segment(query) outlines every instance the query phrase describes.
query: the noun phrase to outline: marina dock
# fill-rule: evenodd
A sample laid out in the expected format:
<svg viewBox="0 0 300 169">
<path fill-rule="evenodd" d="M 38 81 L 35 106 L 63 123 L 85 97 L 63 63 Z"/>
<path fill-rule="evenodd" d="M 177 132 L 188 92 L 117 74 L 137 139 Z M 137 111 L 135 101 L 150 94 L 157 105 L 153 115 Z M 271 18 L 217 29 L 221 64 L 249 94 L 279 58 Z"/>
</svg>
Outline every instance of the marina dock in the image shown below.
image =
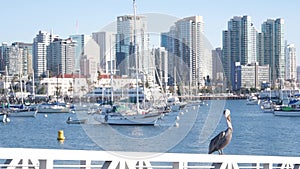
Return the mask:
<svg viewBox="0 0 300 169">
<path fill-rule="evenodd" d="M 221 155 L 195 154 L 173 153 L 133 152 L 94 151 L 84 150 L 69 150 L 47 149 L 14 148 L 13 148 L 0 148 L 0 167 L 9 169 L 16 168 L 37 168 L 41 169 L 64 168 L 73 168 L 88 169 L 92 168 L 111 169 L 138 169 L 136 168 L 145 169 L 164 168 L 177 169 L 198 168 L 209 169 L 214 168 L 227 169 L 240 169 L 244 168 L 255 169 L 299 169 L 300 163 L 300 157 L 270 156 L 260 156 L 238 155 Z"/>
</svg>

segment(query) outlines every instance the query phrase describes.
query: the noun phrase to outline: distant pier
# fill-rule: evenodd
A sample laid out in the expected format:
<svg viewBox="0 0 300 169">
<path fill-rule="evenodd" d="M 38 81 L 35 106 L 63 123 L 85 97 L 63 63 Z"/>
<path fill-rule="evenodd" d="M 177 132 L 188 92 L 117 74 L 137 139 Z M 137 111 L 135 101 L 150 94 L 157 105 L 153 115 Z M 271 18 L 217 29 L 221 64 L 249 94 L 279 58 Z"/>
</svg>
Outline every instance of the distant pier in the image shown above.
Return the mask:
<svg viewBox="0 0 300 169">
<path fill-rule="evenodd" d="M 234 100 L 247 99 L 247 96 L 241 96 L 235 95 L 227 96 L 215 95 L 211 95 L 209 96 L 179 96 L 180 98 L 190 100 Z"/>
</svg>

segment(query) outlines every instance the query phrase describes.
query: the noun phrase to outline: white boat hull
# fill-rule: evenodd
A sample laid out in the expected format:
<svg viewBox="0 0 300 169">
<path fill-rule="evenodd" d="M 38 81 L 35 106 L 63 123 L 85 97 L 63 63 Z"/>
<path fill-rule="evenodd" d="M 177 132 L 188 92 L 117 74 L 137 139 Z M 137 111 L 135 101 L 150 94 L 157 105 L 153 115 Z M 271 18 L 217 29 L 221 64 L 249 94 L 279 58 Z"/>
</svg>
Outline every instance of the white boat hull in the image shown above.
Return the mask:
<svg viewBox="0 0 300 169">
<path fill-rule="evenodd" d="M 262 108 L 262 111 L 265 113 L 273 113 L 274 111 L 274 109 L 272 108 Z"/>
<path fill-rule="evenodd" d="M 150 115 L 149 114 L 147 115 L 110 115 L 100 115 L 94 119 L 104 124 L 115 125 L 155 125 L 157 121 L 161 115 L 156 114 Z"/>
<path fill-rule="evenodd" d="M 12 110 L 14 111 L 10 111 L 8 115 L 10 117 L 36 117 L 37 111 L 38 110 Z"/>
<path fill-rule="evenodd" d="M 293 117 L 300 117 L 300 110 L 298 111 L 274 111 L 274 115 L 278 116 Z"/>
<path fill-rule="evenodd" d="M 70 108 L 62 106 L 52 105 L 48 106 L 50 105 L 40 105 L 39 107 L 38 105 L 37 112 L 40 113 L 68 113 L 70 112 Z"/>
<path fill-rule="evenodd" d="M 274 105 L 270 102 L 264 102 L 260 103 L 262 105 L 260 106 L 262 111 L 265 113 L 273 113 L 274 111 L 275 105 Z"/>
</svg>

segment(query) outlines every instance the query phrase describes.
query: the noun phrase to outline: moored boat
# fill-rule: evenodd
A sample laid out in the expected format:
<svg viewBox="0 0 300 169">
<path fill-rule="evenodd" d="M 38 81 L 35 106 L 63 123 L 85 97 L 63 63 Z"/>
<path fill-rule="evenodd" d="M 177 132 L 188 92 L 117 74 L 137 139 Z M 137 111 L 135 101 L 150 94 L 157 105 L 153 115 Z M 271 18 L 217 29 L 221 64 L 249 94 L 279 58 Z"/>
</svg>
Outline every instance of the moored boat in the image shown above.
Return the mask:
<svg viewBox="0 0 300 169">
<path fill-rule="evenodd" d="M 70 117 L 69 117 L 66 122 L 68 124 L 86 124 L 87 123 L 87 119 L 73 119 Z"/>
<path fill-rule="evenodd" d="M 246 104 L 249 105 L 257 105 L 259 100 L 257 96 L 249 96 L 247 99 L 247 100 Z"/>
<path fill-rule="evenodd" d="M 288 105 L 284 106 L 282 106 L 280 110 L 274 111 L 274 115 L 279 116 L 283 116 L 294 117 L 299 116 L 300 118 L 300 100 L 298 99 L 294 99 L 290 101 Z"/>
<path fill-rule="evenodd" d="M 162 112 L 158 111 L 154 111 L 157 109 L 150 109 L 144 110 L 146 109 L 140 109 L 136 110 L 135 106 L 137 106 L 134 104 L 128 104 L 124 105 L 116 105 L 112 108 L 111 112 L 104 112 L 101 114 L 95 114 L 95 120 L 96 120 L 104 124 L 115 125 L 155 125 L 157 121 L 161 116 Z"/>
<path fill-rule="evenodd" d="M 102 115 L 98 118 L 96 118 L 94 119 L 104 124 L 115 125 L 155 125 L 160 115 L 156 114 L 150 115 L 131 115 L 113 114 L 105 114 L 107 115 Z"/>
<path fill-rule="evenodd" d="M 266 101 L 262 101 L 260 104 L 260 107 L 263 112 L 266 113 L 273 113 L 275 108 L 275 104 L 270 100 L 264 100 Z"/>
<path fill-rule="evenodd" d="M 38 110 L 24 109 L 12 109 L 14 110 L 10 110 L 8 114 L 9 117 L 36 117 L 37 111 Z"/>
<path fill-rule="evenodd" d="M 274 111 L 274 115 L 278 116 L 293 117 L 300 117 L 300 111 L 298 110 L 299 111 L 287 110 L 281 110 L 277 111 Z"/>
<path fill-rule="evenodd" d="M 70 112 L 70 108 L 63 104 L 53 103 L 42 103 L 44 104 L 40 104 L 37 108 L 37 112 L 40 113 L 68 113 Z"/>
</svg>

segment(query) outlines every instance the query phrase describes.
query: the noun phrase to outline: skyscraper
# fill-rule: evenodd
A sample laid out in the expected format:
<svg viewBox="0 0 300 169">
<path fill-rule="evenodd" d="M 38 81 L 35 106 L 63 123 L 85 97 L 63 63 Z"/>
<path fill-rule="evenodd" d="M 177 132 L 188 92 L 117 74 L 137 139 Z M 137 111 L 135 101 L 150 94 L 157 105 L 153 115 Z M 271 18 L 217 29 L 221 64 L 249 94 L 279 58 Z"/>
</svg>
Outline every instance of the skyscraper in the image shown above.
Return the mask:
<svg viewBox="0 0 300 169">
<path fill-rule="evenodd" d="M 143 16 L 123 15 L 125 16 L 117 16 L 117 23 L 116 46 L 116 64 L 118 71 L 120 75 L 134 75 L 136 70 L 131 69 L 137 66 L 137 69 L 142 69 L 147 72 L 149 67 L 154 67 L 154 60 L 149 58 L 149 38 L 146 32 L 147 27 L 146 18 Z M 137 60 L 137 65 L 136 63 Z"/>
<path fill-rule="evenodd" d="M 32 62 L 31 64 L 32 56 L 32 44 L 28 43 L 20 42 L 15 42 L 9 46 L 5 43 L 2 44 L 1 51 L 1 70 L 5 72 L 5 67 L 7 67 L 7 74 L 11 76 L 17 75 L 20 76 L 28 76 L 30 72 L 31 69 L 32 71 Z"/>
<path fill-rule="evenodd" d="M 42 76 L 46 76 L 47 68 L 47 53 L 48 47 L 50 43 L 53 39 L 53 35 L 48 32 L 44 31 L 39 31 L 33 41 L 33 62 L 34 76 L 37 77 Z"/>
<path fill-rule="evenodd" d="M 100 68 L 103 72 L 107 73 L 111 73 L 111 69 L 114 72 L 116 68 L 115 66 L 116 46 L 115 47 L 116 41 L 116 34 L 112 32 L 96 32 L 92 33 L 92 38 L 96 41 L 100 48 Z"/>
<path fill-rule="evenodd" d="M 7 58 L 6 53 L 8 52 L 6 52 L 8 48 L 8 44 L 5 42 L 3 42 L 1 47 L 0 48 L 0 69 L 3 73 L 5 70 L 6 62 Z"/>
<path fill-rule="evenodd" d="M 256 62 L 257 62 L 257 50 L 256 52 L 257 47 L 256 42 L 257 44 L 257 32 L 251 21 L 251 16 L 236 16 L 228 21 L 228 30 L 223 31 L 223 46 L 222 57 L 224 66 L 224 70 L 229 87 L 232 87 L 231 81 L 232 83 L 234 80 L 234 71 L 235 63 L 238 62 L 242 65 L 250 64 Z"/>
<path fill-rule="evenodd" d="M 48 52 L 47 61 L 48 64 L 46 69 L 51 71 L 53 75 L 66 74 L 72 74 L 74 70 L 75 60 L 75 48 L 76 42 L 72 41 L 72 39 L 64 39 L 56 38 L 50 43 Z"/>
<path fill-rule="evenodd" d="M 190 16 L 192 17 L 187 17 L 179 20 L 175 23 L 176 39 L 178 39 L 178 45 L 175 44 L 175 48 L 178 48 L 177 52 L 175 51 L 176 55 L 178 56 L 179 60 L 183 62 L 189 68 L 187 76 L 185 80 L 191 85 L 199 85 L 204 86 L 203 78 L 212 75 L 212 56 L 205 56 L 205 50 L 204 46 L 205 44 L 204 39 L 205 41 L 204 32 L 204 22 L 202 16 Z"/>
<path fill-rule="evenodd" d="M 16 74 L 21 74 L 19 75 L 25 76 L 32 75 L 32 68 L 33 70 L 32 63 L 32 43 L 17 42 L 13 42 L 15 43 L 12 43 L 11 48 L 15 48 L 15 50 L 17 50 L 19 56 L 20 62 L 19 60 L 20 65 L 18 66 L 20 69 L 16 71 Z"/>
<path fill-rule="evenodd" d="M 266 59 L 264 55 L 264 34 L 262 33 L 257 33 L 257 61 L 259 64 L 260 65 L 266 65 L 269 63 L 266 60 Z"/>
<path fill-rule="evenodd" d="M 285 79 L 288 80 L 293 80 L 295 82 L 297 79 L 297 75 L 296 58 L 296 49 L 294 44 L 290 44 L 286 46 L 286 62 Z"/>
<path fill-rule="evenodd" d="M 269 19 L 262 24 L 262 31 L 264 39 L 264 64 L 268 64 L 270 65 L 271 75 L 271 80 L 273 84 L 280 79 L 284 80 L 285 76 L 285 55 L 284 51 L 285 47 L 284 40 L 284 20 L 280 18 L 279 18 L 275 20 L 273 19 Z"/>
<path fill-rule="evenodd" d="M 86 35 L 82 34 L 75 34 L 77 35 L 72 35 L 68 36 L 73 40 L 71 41 L 76 42 L 75 50 L 74 67 L 74 72 L 79 70 L 80 68 L 80 57 L 85 54 L 84 53 L 85 46 L 88 42 L 89 41 L 91 40 L 91 36 Z"/>
<path fill-rule="evenodd" d="M 90 38 L 85 44 L 85 46 L 82 55 L 80 59 L 80 74 L 90 78 L 91 81 L 96 81 L 97 77 L 97 73 L 100 69 L 100 50 L 99 46 L 94 39 Z"/>
<path fill-rule="evenodd" d="M 12 45 L 7 47 L 5 55 L 6 61 L 7 70 L 8 70 L 7 74 L 10 76 L 19 75 L 21 72 L 22 74 L 22 63 L 23 57 L 22 59 L 21 49 L 16 45 Z"/>
<path fill-rule="evenodd" d="M 178 65 L 179 61 L 178 54 L 177 56 L 178 50 L 178 40 L 176 37 L 176 33 L 175 26 L 171 26 L 168 32 L 161 33 L 161 47 L 164 47 L 168 53 L 168 70 L 169 76 L 168 81 L 168 85 L 173 86 L 175 81 L 174 77 L 178 75 L 178 73 L 176 73 L 176 69 L 180 68 L 179 67 Z"/>
</svg>

